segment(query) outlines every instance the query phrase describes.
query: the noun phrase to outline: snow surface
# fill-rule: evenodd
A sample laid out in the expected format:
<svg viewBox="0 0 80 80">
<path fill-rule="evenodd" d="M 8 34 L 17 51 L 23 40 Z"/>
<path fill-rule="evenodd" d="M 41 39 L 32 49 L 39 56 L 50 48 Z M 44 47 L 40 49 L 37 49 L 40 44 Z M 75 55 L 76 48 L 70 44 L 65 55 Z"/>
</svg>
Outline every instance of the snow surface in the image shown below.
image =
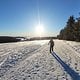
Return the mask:
<svg viewBox="0 0 80 80">
<path fill-rule="evenodd" d="M 46 40 L 40 40 L 38 41 L 29 41 L 13 43 L 8 43 L 0 44 L 0 80 L 80 80 L 80 43 L 78 42 L 67 41 L 59 40 L 54 40 L 55 44 L 54 48 L 54 52 L 50 53 L 49 52 L 49 47 L 48 42 L 50 41 Z"/>
</svg>

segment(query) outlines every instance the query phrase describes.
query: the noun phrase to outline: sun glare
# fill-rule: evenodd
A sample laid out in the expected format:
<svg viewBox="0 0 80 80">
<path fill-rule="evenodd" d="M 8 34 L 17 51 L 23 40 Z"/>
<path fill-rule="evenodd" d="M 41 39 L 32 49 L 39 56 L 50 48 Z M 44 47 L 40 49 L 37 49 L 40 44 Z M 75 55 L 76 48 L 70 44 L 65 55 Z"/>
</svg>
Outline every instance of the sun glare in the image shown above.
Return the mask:
<svg viewBox="0 0 80 80">
<path fill-rule="evenodd" d="M 38 36 L 42 36 L 44 32 L 44 28 L 43 25 L 38 25 L 36 28 L 36 33 Z"/>
</svg>

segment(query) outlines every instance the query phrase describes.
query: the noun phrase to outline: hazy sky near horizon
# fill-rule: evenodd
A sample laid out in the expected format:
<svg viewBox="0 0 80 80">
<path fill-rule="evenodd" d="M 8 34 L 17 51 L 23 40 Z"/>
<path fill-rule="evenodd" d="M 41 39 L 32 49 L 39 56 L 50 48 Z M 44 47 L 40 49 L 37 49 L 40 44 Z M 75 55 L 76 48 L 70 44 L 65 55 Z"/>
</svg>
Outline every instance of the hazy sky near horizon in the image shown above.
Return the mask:
<svg viewBox="0 0 80 80">
<path fill-rule="evenodd" d="M 40 25 L 41 23 L 44 27 L 44 33 L 45 31 L 44 35 L 52 36 L 57 35 L 62 28 L 65 27 L 67 20 L 70 17 L 68 16 L 74 15 L 75 19 L 77 17 L 79 17 L 80 7 L 80 0 L 0 0 L 0 36 L 6 35 L 9 36 L 7 35 L 16 36 L 31 36 L 35 35 L 36 36 L 35 32 L 35 28 L 39 23 L 39 19 L 40 21 Z"/>
</svg>

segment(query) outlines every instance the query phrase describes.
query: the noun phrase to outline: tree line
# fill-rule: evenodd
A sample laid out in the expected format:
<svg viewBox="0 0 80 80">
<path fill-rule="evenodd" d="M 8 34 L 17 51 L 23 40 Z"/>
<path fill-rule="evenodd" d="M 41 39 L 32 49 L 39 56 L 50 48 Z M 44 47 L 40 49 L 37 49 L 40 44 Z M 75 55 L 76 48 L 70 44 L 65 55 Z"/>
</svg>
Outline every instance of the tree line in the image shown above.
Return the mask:
<svg viewBox="0 0 80 80">
<path fill-rule="evenodd" d="M 74 16 L 70 16 L 66 24 L 66 26 L 62 29 L 57 37 L 60 39 L 68 40 L 75 41 L 80 41 L 80 17 L 79 17 L 75 19 L 74 20 Z"/>
<path fill-rule="evenodd" d="M 21 40 L 16 38 L 16 37 L 4 36 L 0 36 L 0 43 L 6 43 L 13 42 L 17 42 Z"/>
</svg>

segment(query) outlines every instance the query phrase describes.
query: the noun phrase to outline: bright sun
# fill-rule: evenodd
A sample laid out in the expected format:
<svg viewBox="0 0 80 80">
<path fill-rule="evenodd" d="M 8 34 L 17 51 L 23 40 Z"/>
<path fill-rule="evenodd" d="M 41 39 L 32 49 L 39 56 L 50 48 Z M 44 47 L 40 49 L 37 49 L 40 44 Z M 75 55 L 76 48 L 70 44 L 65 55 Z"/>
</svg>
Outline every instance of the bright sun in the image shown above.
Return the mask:
<svg viewBox="0 0 80 80">
<path fill-rule="evenodd" d="M 43 25 L 38 25 L 36 28 L 36 33 L 38 36 L 42 36 L 44 32 L 44 28 Z"/>
</svg>

